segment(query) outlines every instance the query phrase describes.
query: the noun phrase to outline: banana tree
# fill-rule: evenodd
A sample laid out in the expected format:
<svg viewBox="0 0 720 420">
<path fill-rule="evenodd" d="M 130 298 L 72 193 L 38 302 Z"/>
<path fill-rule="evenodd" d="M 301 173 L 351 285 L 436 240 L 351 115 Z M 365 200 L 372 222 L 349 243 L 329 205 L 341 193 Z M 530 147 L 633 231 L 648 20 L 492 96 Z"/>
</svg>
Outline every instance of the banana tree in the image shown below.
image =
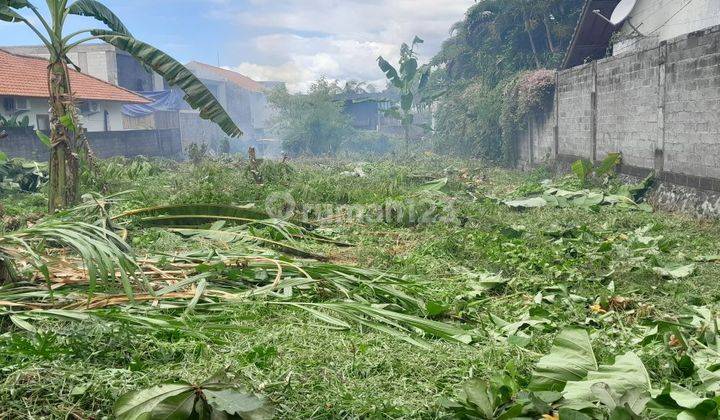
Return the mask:
<svg viewBox="0 0 720 420">
<path fill-rule="evenodd" d="M 401 54 L 399 62 L 399 71 L 381 56 L 378 59 L 379 66 L 391 84 L 395 87 L 400 90 L 401 97 L 400 106 L 390 109 L 388 113 L 391 117 L 399 119 L 403 128 L 407 147 L 410 141 L 410 130 L 414 122 L 413 108 L 420 99 L 415 97 L 426 87 L 429 79 L 430 67 L 428 66 L 419 67 L 415 47 L 425 41 L 416 36 L 410 46 L 404 43 L 401 45 Z"/>
<path fill-rule="evenodd" d="M 51 212 L 76 204 L 80 195 L 80 157 L 83 150 L 87 150 L 87 144 L 74 102 L 68 66 L 76 67 L 67 56 L 73 49 L 86 42 L 104 41 L 130 54 L 147 67 L 166 79 L 170 85 L 179 87 L 186 93 L 185 100 L 195 109 L 200 110 L 200 116 L 218 124 L 229 137 L 239 137 L 242 133 L 213 95 L 187 68 L 162 51 L 135 38 L 117 16 L 98 0 L 47 0 L 47 15 L 43 15 L 35 5 L 27 0 L 0 0 L 0 20 L 25 24 L 36 35 L 49 51 L 48 81 L 51 113 L 51 142 L 49 206 Z M 107 29 L 86 29 L 65 34 L 66 19 L 71 15 L 91 17 L 103 23 Z M 27 17 L 22 12 L 33 16 Z"/>
</svg>

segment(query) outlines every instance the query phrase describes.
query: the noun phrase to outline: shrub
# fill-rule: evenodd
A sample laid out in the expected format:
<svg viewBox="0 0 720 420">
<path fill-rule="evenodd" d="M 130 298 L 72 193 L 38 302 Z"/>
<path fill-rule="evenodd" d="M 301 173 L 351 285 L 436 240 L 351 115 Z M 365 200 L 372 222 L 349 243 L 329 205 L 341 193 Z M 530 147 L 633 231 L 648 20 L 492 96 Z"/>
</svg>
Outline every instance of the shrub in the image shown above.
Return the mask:
<svg viewBox="0 0 720 420">
<path fill-rule="evenodd" d="M 478 79 L 448 93 L 439 103 L 435 116 L 436 121 L 434 139 L 435 147 L 439 152 L 478 157 L 493 161 L 500 160 L 500 151 L 501 133 L 499 124 L 501 96 L 498 89 L 491 89 Z"/>
<path fill-rule="evenodd" d="M 552 102 L 555 85 L 555 71 L 542 69 L 535 71 L 521 73 L 505 85 L 503 90 L 500 123 L 502 135 L 502 161 L 508 165 L 514 165 L 517 159 L 517 141 L 519 136 L 527 127 L 527 119 L 531 114 L 547 111 Z"/>
</svg>

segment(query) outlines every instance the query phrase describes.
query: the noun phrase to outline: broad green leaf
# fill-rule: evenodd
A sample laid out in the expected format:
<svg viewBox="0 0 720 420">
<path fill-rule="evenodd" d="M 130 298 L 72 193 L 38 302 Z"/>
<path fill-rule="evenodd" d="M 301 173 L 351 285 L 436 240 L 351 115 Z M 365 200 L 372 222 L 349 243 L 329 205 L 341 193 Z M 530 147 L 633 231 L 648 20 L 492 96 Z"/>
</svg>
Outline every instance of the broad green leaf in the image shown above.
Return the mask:
<svg viewBox="0 0 720 420">
<path fill-rule="evenodd" d="M 608 420 L 635 420 L 635 415 L 630 410 L 625 407 L 616 407 L 612 409 Z"/>
<path fill-rule="evenodd" d="M 624 394 L 619 401 L 620 405 L 627 408 L 632 412 L 638 415 L 642 414 L 645 410 L 650 400 L 651 400 L 650 395 L 647 391 L 643 391 L 638 389 L 631 389 Z"/>
<path fill-rule="evenodd" d="M 598 401 L 612 411 L 619 405 L 612 393 L 609 387 L 606 383 L 596 383 L 591 386 L 591 391 Z"/>
<path fill-rule="evenodd" d="M 592 172 L 592 163 L 586 159 L 578 160 L 572 164 L 572 170 L 581 182 L 585 183 Z"/>
<path fill-rule="evenodd" d="M 8 158 L 6 154 L 2 152 L 0 152 L 0 162 L 4 162 L 7 161 Z"/>
<path fill-rule="evenodd" d="M 85 16 L 94 18 L 104 23 L 113 31 L 121 35 L 132 36 L 130 32 L 118 17 L 108 8 L 97 0 L 77 0 L 66 10 L 70 14 Z"/>
<path fill-rule="evenodd" d="M 15 11 L 5 6 L 0 5 L 0 21 L 11 22 L 21 22 L 25 20 L 22 16 Z"/>
<path fill-rule="evenodd" d="M 400 77 L 396 69 L 388 62 L 382 57 L 378 57 L 378 63 L 380 68 L 383 72 L 388 80 L 392 83 L 392 85 L 401 90 L 404 87 L 403 82 Z"/>
<path fill-rule="evenodd" d="M 193 413 L 195 406 L 197 394 L 191 390 L 174 396 L 169 397 L 161 401 L 152 411 L 150 416 L 150 420 L 184 420 L 192 418 Z"/>
<path fill-rule="evenodd" d="M 533 374 L 529 388 L 534 391 L 561 391 L 567 382 L 583 380 L 590 371 L 596 371 L 598 367 L 588 333 L 584 330 L 576 328 L 570 328 L 562 331 L 555 340 L 554 344 L 549 354 L 540 359 Z"/>
<path fill-rule="evenodd" d="M 68 114 L 59 117 L 59 122 L 67 129 L 72 132 L 76 132 L 76 127 L 72 115 Z"/>
<path fill-rule="evenodd" d="M 662 267 L 655 267 L 653 270 L 655 273 L 665 278 L 680 279 L 688 277 L 694 274 L 696 268 L 695 264 L 691 264 L 687 265 L 670 265 Z"/>
<path fill-rule="evenodd" d="M 603 176 L 611 173 L 615 168 L 621 164 L 622 160 L 622 153 L 610 153 L 598 166 L 595 170 L 595 174 L 598 176 Z"/>
<path fill-rule="evenodd" d="M 474 406 L 488 419 L 494 418 L 495 408 L 495 396 L 488 384 L 482 380 L 476 379 L 470 379 L 464 383 L 463 388 L 467 402 L 472 404 Z"/>
<path fill-rule="evenodd" d="M 691 391 L 676 384 L 670 384 L 670 396 L 679 406 L 684 408 L 693 409 L 697 407 L 701 404 L 707 399 L 701 398 Z"/>
<path fill-rule="evenodd" d="M 604 195 L 600 193 L 589 192 L 587 195 L 583 195 L 572 200 L 572 205 L 578 207 L 586 207 L 584 208 L 596 206 L 602 204 L 604 200 Z"/>
<path fill-rule="evenodd" d="M 30 2 L 27 0 L 2 0 L 0 3 L 1 6 L 8 6 L 17 9 L 28 7 L 30 6 Z"/>
<path fill-rule="evenodd" d="M 237 415 L 244 419 L 261 420 L 274 418 L 274 408 L 269 402 L 252 394 L 243 392 L 230 388 L 223 389 L 202 389 L 208 403 L 215 410 L 219 410 L 231 415 Z"/>
<path fill-rule="evenodd" d="M 121 420 L 134 420 L 140 418 L 147 418 L 159 404 L 163 402 L 165 399 L 189 392 L 193 393 L 193 387 L 188 384 L 164 384 L 147 389 L 131 392 L 124 395 L 114 404 L 114 413 L 117 418 Z"/>
<path fill-rule="evenodd" d="M 51 148 L 52 146 L 52 142 L 49 136 L 45 135 L 44 133 L 39 130 L 36 130 L 35 133 L 38 138 L 47 148 Z"/>
<path fill-rule="evenodd" d="M 445 313 L 449 310 L 449 306 L 443 304 L 439 302 L 429 301 L 426 304 L 426 311 L 429 317 L 435 317 L 441 315 Z"/>
<path fill-rule="evenodd" d="M 707 370 L 708 369 L 700 368 L 698 370 L 698 375 L 702 383 L 700 388 L 705 392 L 713 392 L 715 393 L 720 392 L 720 373 Z"/>
<path fill-rule="evenodd" d="M 549 204 L 544 198 L 540 197 L 534 197 L 532 198 L 523 199 L 517 200 L 505 201 L 504 204 L 512 208 L 517 209 L 524 209 L 545 207 Z"/>
<path fill-rule="evenodd" d="M 446 177 L 427 182 L 418 188 L 421 191 L 439 191 L 446 186 L 448 182 L 448 178 Z"/>
<path fill-rule="evenodd" d="M 33 332 L 33 333 L 37 331 L 35 327 L 24 319 L 16 315 L 10 315 L 10 319 L 12 323 L 16 325 L 16 326 L 29 332 Z"/>
<path fill-rule="evenodd" d="M 92 35 L 130 54 L 142 63 L 148 66 L 166 80 L 172 86 L 179 86 L 185 92 L 185 99 L 192 108 L 199 110 L 201 118 L 209 120 L 217 124 L 229 137 L 237 137 L 243 134 L 232 119 L 206 86 L 189 70 L 180 63 L 164 52 L 150 45 L 131 37 L 116 33 L 112 31 L 93 30 Z"/>
<path fill-rule="evenodd" d="M 426 88 L 429 81 L 430 77 L 431 70 L 429 66 L 427 66 L 421 74 L 420 80 L 418 86 L 418 91 L 422 91 Z"/>
<path fill-rule="evenodd" d="M 631 389 L 636 389 L 648 392 L 651 388 L 650 377 L 643 363 L 635 353 L 630 352 L 617 357 L 614 365 L 601 365 L 597 371 L 589 371 L 586 379 L 578 381 L 569 381 L 564 390 L 564 397 L 569 403 L 569 408 L 582 408 L 599 400 L 593 393 L 591 389 L 594 384 L 603 383 L 608 385 L 616 399 Z"/>
<path fill-rule="evenodd" d="M 593 418 L 579 411 L 574 410 L 567 408 L 561 408 L 559 411 L 559 420 L 591 420 Z"/>
</svg>

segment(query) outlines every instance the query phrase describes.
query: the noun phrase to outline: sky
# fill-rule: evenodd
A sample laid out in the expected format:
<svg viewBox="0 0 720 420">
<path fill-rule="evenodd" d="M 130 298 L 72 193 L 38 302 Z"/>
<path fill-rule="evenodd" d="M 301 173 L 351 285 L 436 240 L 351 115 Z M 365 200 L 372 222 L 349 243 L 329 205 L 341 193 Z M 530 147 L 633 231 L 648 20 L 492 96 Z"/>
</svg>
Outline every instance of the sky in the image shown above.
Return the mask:
<svg viewBox="0 0 720 420">
<path fill-rule="evenodd" d="M 340 81 L 361 80 L 384 86 L 383 74 L 377 67 L 376 58 L 381 55 L 394 62 L 398 57 L 400 43 L 411 41 L 416 34 L 427 41 L 419 50 L 421 60 L 426 61 L 438 51 L 443 40 L 448 37 L 450 25 L 461 19 L 475 0 L 104 0 L 105 4 L 119 16 L 136 37 L 169 53 L 182 62 L 194 60 L 235 70 L 257 80 L 285 81 L 292 91 L 302 91 L 321 76 Z M 37 43 L 32 32 L 23 25 L 0 22 L 0 45 L 28 45 Z M 69 29 L 97 26 L 86 18 L 75 17 Z M 45 2 L 34 0 L 38 6 Z"/>
</svg>

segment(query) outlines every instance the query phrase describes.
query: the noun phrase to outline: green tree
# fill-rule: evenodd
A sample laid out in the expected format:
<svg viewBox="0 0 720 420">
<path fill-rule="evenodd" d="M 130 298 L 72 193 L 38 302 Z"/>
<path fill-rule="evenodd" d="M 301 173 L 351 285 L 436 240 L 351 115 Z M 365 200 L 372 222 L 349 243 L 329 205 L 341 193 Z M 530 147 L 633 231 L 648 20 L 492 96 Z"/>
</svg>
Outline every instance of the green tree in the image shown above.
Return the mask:
<svg viewBox="0 0 720 420">
<path fill-rule="evenodd" d="M 451 37 L 445 41 L 441 50 L 430 64 L 445 67 L 448 71 L 448 79 L 453 80 L 480 78 L 488 87 L 493 87 L 512 78 L 520 71 L 556 66 L 561 60 L 573 34 L 584 0 L 484 0 L 478 2 L 467 11 L 464 19 L 451 27 Z"/>
<path fill-rule="evenodd" d="M 231 138 L 243 134 L 211 93 L 191 72 L 170 56 L 150 45 L 136 39 L 116 15 L 98 0 L 78 0 L 69 4 L 69 0 L 47 0 L 47 16 L 43 15 L 35 5 L 27 0 L 0 0 L 0 20 L 26 24 L 42 42 L 50 53 L 50 63 L 48 69 L 48 79 L 51 114 L 51 142 L 49 207 L 51 212 L 77 204 L 80 194 L 80 158 L 87 149 L 87 142 L 79 122 L 69 75 L 69 66 L 75 66 L 67 56 L 74 48 L 89 41 L 104 41 L 128 53 L 167 80 L 171 86 L 179 86 L 186 94 L 186 101 L 195 109 L 199 109 L 201 117 L 216 122 Z M 86 29 L 65 34 L 67 19 L 71 15 L 91 17 L 105 24 L 108 29 Z M 22 16 L 22 12 L 32 13 L 33 18 Z"/>
<path fill-rule="evenodd" d="M 422 39 L 416 36 L 411 45 L 403 43 L 400 50 L 399 71 L 381 56 L 378 59 L 379 66 L 392 86 L 400 90 L 400 106 L 389 110 L 389 114 L 401 121 L 403 127 L 406 144 L 409 147 L 410 137 L 410 131 L 414 121 L 413 109 L 423 101 L 420 95 L 428 83 L 431 68 L 427 66 L 419 67 L 415 46 L 424 43 Z"/>
<path fill-rule="evenodd" d="M 334 83 L 322 79 L 312 85 L 308 92 L 304 94 L 290 94 L 285 87 L 274 90 L 269 96 L 269 102 L 275 107 L 277 114 L 273 121 L 273 128 L 282 140 L 285 150 L 289 153 L 296 155 L 315 155 L 334 154 L 342 144 L 351 136 L 355 134 L 350 119 L 342 110 L 343 103 L 335 98 L 345 90 Z"/>
</svg>

